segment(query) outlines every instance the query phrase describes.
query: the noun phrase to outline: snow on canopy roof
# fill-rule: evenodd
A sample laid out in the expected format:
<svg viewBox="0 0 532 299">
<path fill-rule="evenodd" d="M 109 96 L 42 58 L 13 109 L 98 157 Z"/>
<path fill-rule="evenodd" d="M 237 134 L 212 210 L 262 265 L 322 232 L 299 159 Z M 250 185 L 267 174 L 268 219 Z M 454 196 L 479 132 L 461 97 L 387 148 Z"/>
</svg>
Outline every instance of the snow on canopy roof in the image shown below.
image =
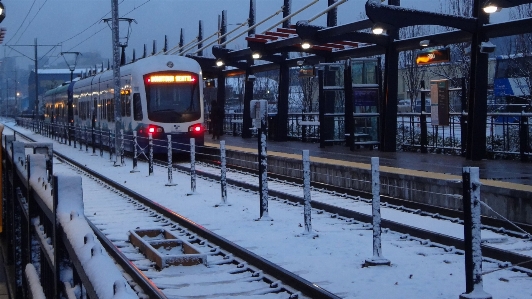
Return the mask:
<svg viewBox="0 0 532 299">
<path fill-rule="evenodd" d="M 68 69 L 37 69 L 37 73 L 40 74 L 70 74 L 70 70 Z M 79 74 L 83 71 L 80 70 L 75 70 L 74 73 Z"/>
</svg>

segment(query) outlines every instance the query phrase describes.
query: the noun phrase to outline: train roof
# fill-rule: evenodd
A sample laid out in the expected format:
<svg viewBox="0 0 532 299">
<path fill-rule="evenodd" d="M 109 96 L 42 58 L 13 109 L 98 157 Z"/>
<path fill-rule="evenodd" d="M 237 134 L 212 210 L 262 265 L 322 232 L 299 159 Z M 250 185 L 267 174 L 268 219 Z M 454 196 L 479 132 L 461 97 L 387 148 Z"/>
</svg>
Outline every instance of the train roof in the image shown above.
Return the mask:
<svg viewBox="0 0 532 299">
<path fill-rule="evenodd" d="M 65 92 L 69 87 L 71 83 L 72 82 L 66 82 L 60 86 L 57 87 L 49 90 L 44 93 L 44 96 L 48 96 L 54 94 Z"/>
<path fill-rule="evenodd" d="M 144 74 L 152 72 L 165 71 L 178 71 L 201 72 L 200 64 L 195 60 L 191 58 L 177 55 L 156 55 L 140 59 L 134 62 L 121 66 L 121 76 L 127 73 L 137 73 Z M 83 78 L 82 81 L 93 78 L 96 76 L 108 77 L 112 77 L 113 71 L 112 70 L 106 70 Z"/>
</svg>

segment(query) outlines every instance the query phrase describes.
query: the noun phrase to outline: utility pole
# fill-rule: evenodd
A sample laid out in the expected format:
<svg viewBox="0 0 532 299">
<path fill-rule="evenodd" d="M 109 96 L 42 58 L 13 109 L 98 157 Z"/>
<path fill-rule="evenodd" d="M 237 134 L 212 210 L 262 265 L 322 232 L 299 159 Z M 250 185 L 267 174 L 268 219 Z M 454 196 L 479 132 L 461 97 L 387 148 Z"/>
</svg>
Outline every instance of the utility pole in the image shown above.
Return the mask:
<svg viewBox="0 0 532 299">
<path fill-rule="evenodd" d="M 34 41 L 34 52 L 35 72 L 35 95 L 34 114 L 33 112 L 34 117 L 38 117 L 39 113 L 39 108 L 38 110 L 39 105 L 38 94 L 38 86 L 39 88 L 38 79 L 38 74 L 37 72 L 38 68 L 38 64 L 37 45 L 37 38 L 35 38 Z"/>
<path fill-rule="evenodd" d="M 38 48 L 39 46 L 52 47 L 52 49 L 45 54 L 45 56 L 58 45 L 38 45 L 37 40 L 37 38 L 34 39 L 34 44 L 32 45 L 6 45 L 6 46 L 34 62 L 35 72 L 34 77 L 35 75 L 35 92 L 34 105 L 33 105 L 36 117 L 38 114 L 38 107 L 39 103 L 38 98 L 39 94 L 38 71 L 38 60 L 39 62 L 38 53 Z M 33 47 L 34 49 L 34 57 L 29 56 L 15 49 L 15 47 Z M 4 56 L 5 58 L 5 53 Z"/>
<path fill-rule="evenodd" d="M 112 23 L 111 27 L 112 33 L 113 64 L 114 97 L 114 105 L 115 109 L 114 113 L 115 121 L 115 155 L 114 166 L 118 166 L 121 164 L 118 160 L 118 151 L 120 148 L 120 143 L 119 139 L 121 127 L 121 114 L 120 91 L 120 63 L 119 40 L 119 27 L 118 4 L 118 0 L 111 0 L 112 4 Z"/>
</svg>

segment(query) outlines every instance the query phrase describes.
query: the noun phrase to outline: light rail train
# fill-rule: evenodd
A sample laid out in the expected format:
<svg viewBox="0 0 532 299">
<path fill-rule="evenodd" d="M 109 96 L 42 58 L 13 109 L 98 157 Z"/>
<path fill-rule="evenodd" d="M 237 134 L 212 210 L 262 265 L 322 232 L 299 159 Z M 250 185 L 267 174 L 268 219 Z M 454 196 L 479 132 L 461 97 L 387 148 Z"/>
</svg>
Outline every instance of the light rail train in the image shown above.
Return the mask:
<svg viewBox="0 0 532 299">
<path fill-rule="evenodd" d="M 195 60 L 180 56 L 159 55 L 141 59 L 120 68 L 120 88 L 121 122 L 126 141 L 125 146 L 127 151 L 132 151 L 132 133 L 137 132 L 140 149 L 146 148 L 148 134 L 151 133 L 155 143 L 154 152 L 166 153 L 167 136 L 171 134 L 174 150 L 188 150 L 191 138 L 195 138 L 195 145 L 204 145 L 203 81 L 200 66 Z M 54 123 L 70 123 L 77 127 L 85 127 L 91 129 L 115 132 L 115 112 L 113 70 L 107 70 L 63 85 L 46 92 L 42 97 L 44 121 Z M 107 146 L 105 138 L 102 143 Z"/>
</svg>

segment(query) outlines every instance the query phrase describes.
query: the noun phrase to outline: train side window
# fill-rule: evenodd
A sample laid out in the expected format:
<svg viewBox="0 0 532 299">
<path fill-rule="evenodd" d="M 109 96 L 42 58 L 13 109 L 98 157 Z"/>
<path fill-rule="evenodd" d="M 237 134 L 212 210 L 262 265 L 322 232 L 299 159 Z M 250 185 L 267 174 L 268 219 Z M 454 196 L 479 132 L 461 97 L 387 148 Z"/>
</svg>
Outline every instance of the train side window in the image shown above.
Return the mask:
<svg viewBox="0 0 532 299">
<path fill-rule="evenodd" d="M 134 93 L 133 96 L 133 112 L 134 120 L 139 121 L 141 121 L 143 117 L 142 106 L 141 100 L 140 93 Z"/>
</svg>

